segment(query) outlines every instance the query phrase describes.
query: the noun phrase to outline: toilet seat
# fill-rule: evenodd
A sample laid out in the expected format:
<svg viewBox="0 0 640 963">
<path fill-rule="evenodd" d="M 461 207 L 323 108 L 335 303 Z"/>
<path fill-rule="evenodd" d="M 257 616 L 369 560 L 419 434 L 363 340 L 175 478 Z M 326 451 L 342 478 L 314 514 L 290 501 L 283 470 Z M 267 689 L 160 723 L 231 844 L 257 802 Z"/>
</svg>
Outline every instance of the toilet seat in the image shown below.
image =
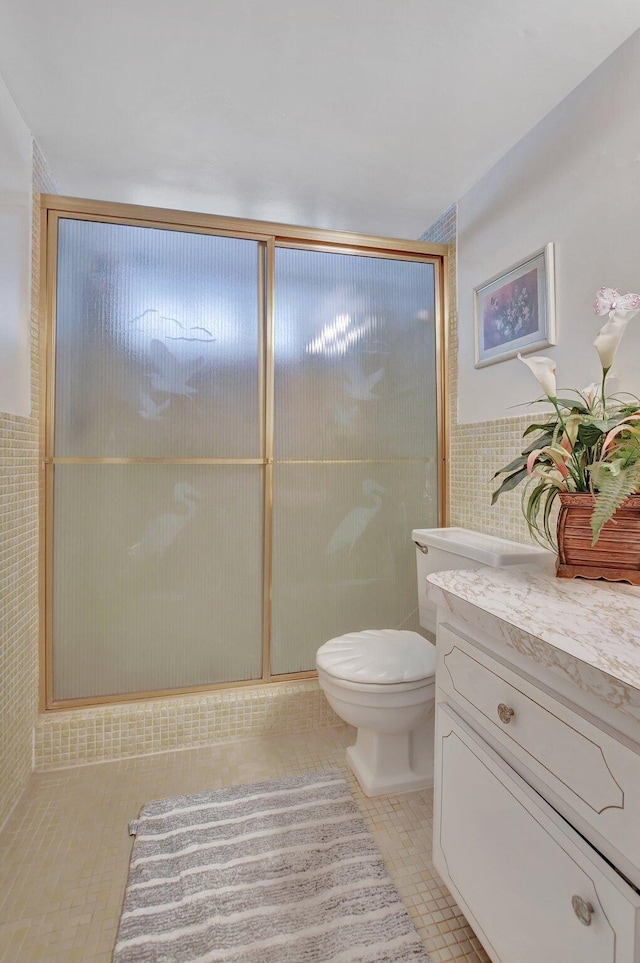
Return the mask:
<svg viewBox="0 0 640 963">
<path fill-rule="evenodd" d="M 327 642 L 318 649 L 316 659 L 318 669 L 345 684 L 345 687 L 379 689 L 389 686 L 389 690 L 417 688 L 435 676 L 436 660 L 436 647 L 416 632 L 388 629 L 371 629 L 359 632 L 348 633 Z"/>
<path fill-rule="evenodd" d="M 331 674 L 318 667 L 318 677 L 321 684 L 325 689 L 328 685 L 345 690 L 364 694 L 368 693 L 382 697 L 393 693 L 409 692 L 429 688 L 435 688 L 435 676 L 430 676 L 424 679 L 394 684 L 352 682 Z"/>
</svg>

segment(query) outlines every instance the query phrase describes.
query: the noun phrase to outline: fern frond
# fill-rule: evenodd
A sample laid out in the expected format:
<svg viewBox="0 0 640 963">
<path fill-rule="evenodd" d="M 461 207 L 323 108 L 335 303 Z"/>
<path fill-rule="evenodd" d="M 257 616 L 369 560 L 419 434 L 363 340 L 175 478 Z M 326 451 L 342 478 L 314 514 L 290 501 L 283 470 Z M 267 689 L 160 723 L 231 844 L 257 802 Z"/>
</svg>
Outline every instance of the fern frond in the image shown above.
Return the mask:
<svg viewBox="0 0 640 963">
<path fill-rule="evenodd" d="M 591 518 L 591 526 L 593 534 L 592 546 L 596 544 L 605 523 L 612 518 L 617 510 L 629 495 L 634 494 L 640 486 L 640 461 L 623 467 L 617 464 L 614 471 L 609 469 L 609 464 L 601 464 L 597 473 L 597 485 L 599 489 Z"/>
</svg>

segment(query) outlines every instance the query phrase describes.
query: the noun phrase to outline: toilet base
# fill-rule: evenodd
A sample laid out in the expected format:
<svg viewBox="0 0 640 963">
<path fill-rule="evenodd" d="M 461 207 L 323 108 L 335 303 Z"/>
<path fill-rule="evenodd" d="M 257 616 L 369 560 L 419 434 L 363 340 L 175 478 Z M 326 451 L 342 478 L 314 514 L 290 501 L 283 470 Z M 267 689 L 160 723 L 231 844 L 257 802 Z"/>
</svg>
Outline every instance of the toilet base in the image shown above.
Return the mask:
<svg viewBox="0 0 640 963">
<path fill-rule="evenodd" d="M 356 743 L 346 749 L 347 763 L 367 797 L 432 788 L 434 783 L 434 714 L 432 710 L 421 725 L 409 733 L 384 733 L 362 728 L 358 729 Z"/>
</svg>

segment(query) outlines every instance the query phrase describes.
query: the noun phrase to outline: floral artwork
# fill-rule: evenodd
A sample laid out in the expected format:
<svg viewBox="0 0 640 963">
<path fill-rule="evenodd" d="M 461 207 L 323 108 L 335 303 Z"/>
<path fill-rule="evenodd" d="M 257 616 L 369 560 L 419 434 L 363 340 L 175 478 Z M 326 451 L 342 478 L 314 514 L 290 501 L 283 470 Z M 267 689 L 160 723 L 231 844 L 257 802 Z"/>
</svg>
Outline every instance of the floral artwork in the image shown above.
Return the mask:
<svg viewBox="0 0 640 963">
<path fill-rule="evenodd" d="M 555 343 L 553 273 L 553 244 L 548 244 L 545 248 L 475 289 L 475 319 L 476 367 L 481 367 L 514 357 L 520 352 L 526 353 Z"/>
<path fill-rule="evenodd" d="M 483 300 L 482 316 L 485 348 L 494 348 L 535 332 L 538 326 L 538 291 L 537 268 L 518 280 L 507 284 L 494 293 L 486 295 Z"/>
</svg>

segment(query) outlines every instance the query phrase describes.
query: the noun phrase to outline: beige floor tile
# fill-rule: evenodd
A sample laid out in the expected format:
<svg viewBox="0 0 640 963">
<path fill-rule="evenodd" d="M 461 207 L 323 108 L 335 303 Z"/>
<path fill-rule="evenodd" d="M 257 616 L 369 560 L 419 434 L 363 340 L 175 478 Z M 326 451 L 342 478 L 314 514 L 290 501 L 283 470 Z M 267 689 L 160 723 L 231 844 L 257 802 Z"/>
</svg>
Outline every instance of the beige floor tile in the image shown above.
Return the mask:
<svg viewBox="0 0 640 963">
<path fill-rule="evenodd" d="M 489 963 L 474 934 L 431 863 L 432 795 L 428 791 L 367 799 L 344 764 L 344 750 L 355 734 L 347 726 L 253 739 L 54 772 L 33 773 L 26 791 L 0 836 L 0 962 L 5 963 L 108 963 L 111 958 L 125 886 L 132 842 L 126 828 L 145 802 L 155 799 L 327 768 L 343 768 L 354 796 L 375 837 L 390 872 L 434 963 Z"/>
</svg>

